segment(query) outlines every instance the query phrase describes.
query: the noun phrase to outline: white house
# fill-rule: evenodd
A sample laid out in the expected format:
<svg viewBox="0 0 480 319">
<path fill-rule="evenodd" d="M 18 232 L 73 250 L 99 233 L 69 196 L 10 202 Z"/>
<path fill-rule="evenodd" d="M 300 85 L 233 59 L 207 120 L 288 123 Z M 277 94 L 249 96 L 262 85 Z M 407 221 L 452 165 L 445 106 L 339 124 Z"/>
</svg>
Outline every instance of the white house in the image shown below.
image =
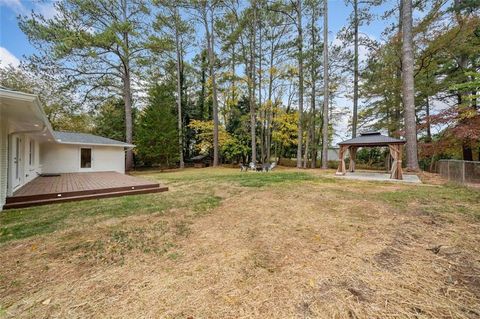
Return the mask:
<svg viewBox="0 0 480 319">
<path fill-rule="evenodd" d="M 53 131 L 37 96 L 20 92 L 5 89 L 0 87 L 0 211 L 5 203 L 6 197 L 11 195 L 21 187 L 34 179 L 41 174 L 49 174 L 83 172 L 113 171 L 124 173 L 125 169 L 125 150 L 135 146 L 127 143 L 89 134 L 60 132 Z"/>
</svg>

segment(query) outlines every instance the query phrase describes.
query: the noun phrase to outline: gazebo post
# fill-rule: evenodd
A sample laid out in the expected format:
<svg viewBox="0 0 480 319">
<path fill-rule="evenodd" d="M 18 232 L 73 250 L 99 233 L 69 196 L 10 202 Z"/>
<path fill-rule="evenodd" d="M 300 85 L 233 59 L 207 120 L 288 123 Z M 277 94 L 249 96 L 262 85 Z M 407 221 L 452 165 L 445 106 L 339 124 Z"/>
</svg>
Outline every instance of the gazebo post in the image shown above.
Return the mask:
<svg viewBox="0 0 480 319">
<path fill-rule="evenodd" d="M 393 161 L 390 178 L 393 179 L 399 179 L 399 180 L 403 179 L 402 166 L 402 145 L 398 144 L 389 144 L 390 153 L 393 159 Z"/>
<path fill-rule="evenodd" d="M 347 150 L 348 146 L 342 145 L 340 146 L 339 155 L 339 165 L 337 170 L 336 175 L 345 175 L 346 173 L 345 160 L 344 162 L 345 151 Z"/>
<path fill-rule="evenodd" d="M 351 146 L 350 145 L 349 151 L 350 157 L 349 170 L 350 172 L 354 172 L 355 170 L 355 164 L 357 151 L 357 147 Z"/>
<path fill-rule="evenodd" d="M 397 179 L 402 180 L 403 180 L 402 160 L 403 154 L 403 145 L 399 144 L 397 144 L 398 151 L 397 168 Z"/>
</svg>

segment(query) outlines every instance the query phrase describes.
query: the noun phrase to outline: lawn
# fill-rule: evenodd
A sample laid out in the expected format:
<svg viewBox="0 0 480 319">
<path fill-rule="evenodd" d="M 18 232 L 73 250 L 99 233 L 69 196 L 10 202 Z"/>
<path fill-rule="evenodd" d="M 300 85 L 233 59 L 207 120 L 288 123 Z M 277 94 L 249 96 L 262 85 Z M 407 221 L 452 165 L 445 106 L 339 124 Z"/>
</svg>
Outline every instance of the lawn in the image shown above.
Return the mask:
<svg viewBox="0 0 480 319">
<path fill-rule="evenodd" d="M 480 191 L 452 185 L 414 185 L 343 180 L 334 178 L 332 171 L 283 169 L 270 173 L 241 173 L 235 169 L 213 168 L 166 172 L 143 172 L 136 175 L 166 184 L 171 190 L 162 193 L 69 203 L 0 212 L 0 316 L 35 318 L 57 317 L 78 318 L 90 317 L 233 318 L 480 318 Z"/>
</svg>

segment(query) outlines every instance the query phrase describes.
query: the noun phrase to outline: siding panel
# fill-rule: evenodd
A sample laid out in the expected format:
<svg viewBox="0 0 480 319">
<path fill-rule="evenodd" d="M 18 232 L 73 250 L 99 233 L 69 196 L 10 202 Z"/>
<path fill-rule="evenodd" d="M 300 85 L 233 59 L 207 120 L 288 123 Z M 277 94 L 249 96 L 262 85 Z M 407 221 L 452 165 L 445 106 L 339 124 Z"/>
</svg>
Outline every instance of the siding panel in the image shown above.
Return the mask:
<svg viewBox="0 0 480 319">
<path fill-rule="evenodd" d="M 5 122 L 0 122 L 0 211 L 5 203 L 7 191 L 7 177 L 8 175 L 7 170 L 8 160 L 7 158 L 8 154 L 8 142 L 7 138 L 8 138 L 7 126 Z"/>
</svg>

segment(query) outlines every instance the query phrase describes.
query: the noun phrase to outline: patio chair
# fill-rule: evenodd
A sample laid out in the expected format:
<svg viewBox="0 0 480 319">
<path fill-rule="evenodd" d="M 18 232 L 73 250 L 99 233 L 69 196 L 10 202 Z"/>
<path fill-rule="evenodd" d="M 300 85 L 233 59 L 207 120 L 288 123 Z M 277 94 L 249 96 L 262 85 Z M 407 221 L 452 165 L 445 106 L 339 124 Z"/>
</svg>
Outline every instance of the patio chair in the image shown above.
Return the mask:
<svg viewBox="0 0 480 319">
<path fill-rule="evenodd" d="M 257 168 L 255 163 L 251 162 L 250 161 L 248 168 L 253 171 L 256 171 Z"/>
<path fill-rule="evenodd" d="M 263 170 L 264 172 L 268 172 L 274 169 L 276 165 L 276 162 L 274 162 L 272 163 L 264 164 L 263 166 Z"/>
<path fill-rule="evenodd" d="M 246 171 L 244 172 L 247 172 L 249 168 L 249 166 L 243 165 L 243 163 L 241 163 L 240 165 L 239 163 L 240 169 L 240 171 L 242 172 Z"/>
</svg>

